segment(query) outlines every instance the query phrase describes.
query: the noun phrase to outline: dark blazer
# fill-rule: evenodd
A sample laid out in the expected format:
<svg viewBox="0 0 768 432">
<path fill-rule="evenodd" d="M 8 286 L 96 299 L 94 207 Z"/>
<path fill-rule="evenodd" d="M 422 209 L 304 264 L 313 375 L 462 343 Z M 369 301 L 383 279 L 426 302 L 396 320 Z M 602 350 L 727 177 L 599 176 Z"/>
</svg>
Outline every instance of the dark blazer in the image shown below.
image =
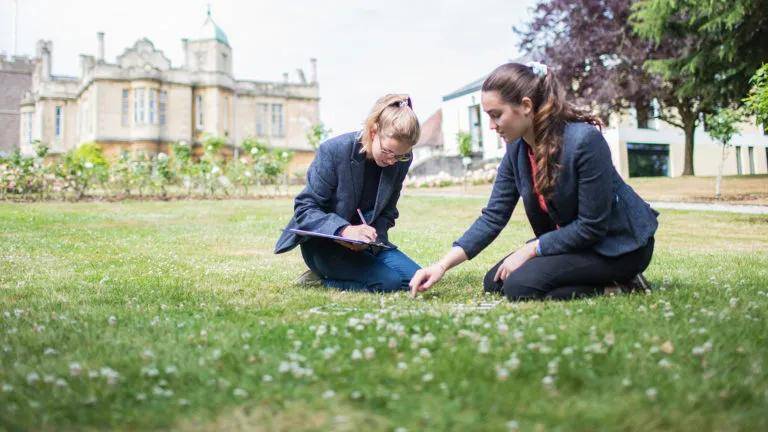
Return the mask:
<svg viewBox="0 0 768 432">
<path fill-rule="evenodd" d="M 339 228 L 350 224 L 349 220 L 354 218 L 362 193 L 365 163 L 365 154 L 361 153 L 362 144 L 359 139 L 360 132 L 351 132 L 328 140 L 320 145 L 313 161 L 308 170 L 305 189 L 295 198 L 294 215 L 285 229 L 298 229 L 318 232 L 326 234 L 335 234 Z M 395 225 L 395 220 L 399 215 L 396 205 L 411 161 L 398 163 L 382 169 L 373 215 L 366 215 L 367 222 L 376 229 L 379 241 L 392 246 L 387 237 L 388 230 Z M 290 250 L 307 239 L 284 230 L 279 238 L 275 247 L 275 253 L 282 253 Z"/>
<path fill-rule="evenodd" d="M 471 259 L 492 242 L 508 222 L 517 203 L 521 197 L 529 221 L 538 239 L 542 255 L 556 255 L 590 249 L 604 256 L 616 256 L 636 250 L 646 244 L 658 227 L 657 212 L 639 197 L 621 178 L 612 164 L 610 150 L 600 131 L 595 127 L 586 123 L 568 123 L 564 131 L 563 146 L 559 159 L 561 167 L 553 194 L 546 200 L 549 215 L 541 210 L 534 192 L 530 164 L 525 143 L 522 138 L 506 145 L 506 153 L 500 163 L 490 199 L 480 216 L 454 245 L 461 247 Z"/>
</svg>

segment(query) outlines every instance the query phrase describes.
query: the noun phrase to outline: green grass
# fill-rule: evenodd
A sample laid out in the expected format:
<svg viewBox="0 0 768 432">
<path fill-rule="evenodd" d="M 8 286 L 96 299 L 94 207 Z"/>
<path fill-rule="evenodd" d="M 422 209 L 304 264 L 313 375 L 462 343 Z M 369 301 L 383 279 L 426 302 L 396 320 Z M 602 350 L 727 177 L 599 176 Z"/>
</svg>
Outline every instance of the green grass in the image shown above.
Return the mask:
<svg viewBox="0 0 768 432">
<path fill-rule="evenodd" d="M 651 294 L 600 298 L 580 301 L 509 304 L 497 296 L 483 296 L 480 281 L 487 268 L 532 235 L 522 216 L 517 215 L 495 243 L 472 261 L 452 271 L 436 288 L 415 301 L 405 294 L 381 295 L 347 293 L 291 285 L 305 267 L 297 251 L 278 256 L 271 254 L 275 239 L 293 209 L 291 200 L 215 201 L 0 204 L 0 430 L 156 429 L 201 430 L 249 429 L 256 430 L 505 430 L 518 424 L 520 430 L 766 430 L 768 426 L 768 216 L 663 211 L 654 260 L 645 275 L 660 289 Z M 400 219 L 389 237 L 422 265 L 437 259 L 477 216 L 483 200 L 404 197 Z M 478 303 L 500 303 L 486 310 Z"/>
</svg>

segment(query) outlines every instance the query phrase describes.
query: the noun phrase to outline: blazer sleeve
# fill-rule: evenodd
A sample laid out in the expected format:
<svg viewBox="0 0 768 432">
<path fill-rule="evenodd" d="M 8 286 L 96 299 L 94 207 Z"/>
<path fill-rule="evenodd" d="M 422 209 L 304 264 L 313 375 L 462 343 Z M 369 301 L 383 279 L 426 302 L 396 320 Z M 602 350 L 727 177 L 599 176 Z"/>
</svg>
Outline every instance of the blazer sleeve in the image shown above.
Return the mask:
<svg viewBox="0 0 768 432">
<path fill-rule="evenodd" d="M 321 145 L 318 149 L 315 158 L 308 169 L 306 186 L 300 194 L 295 198 L 294 211 L 294 217 L 299 229 L 333 235 L 342 227 L 350 224 L 347 220 L 335 213 L 328 211 L 333 208 L 338 182 L 336 166 L 332 151 L 326 145 Z"/>
<path fill-rule="evenodd" d="M 612 209 L 612 163 L 609 147 L 602 134 L 597 128 L 591 128 L 577 148 L 575 163 L 577 183 L 578 211 L 577 218 L 567 225 L 543 235 L 539 238 L 539 244 L 541 255 L 554 255 L 567 253 L 587 248 L 601 240 L 607 233 L 606 224 Z"/>
<path fill-rule="evenodd" d="M 395 220 L 400 216 L 397 207 L 397 203 L 401 194 L 402 186 L 412 161 L 411 160 L 401 167 L 392 193 L 387 203 L 373 224 L 377 232 L 378 240 L 388 243 L 388 230 L 395 226 Z"/>
<path fill-rule="evenodd" d="M 477 255 L 495 239 L 508 222 L 519 199 L 519 193 L 512 168 L 511 157 L 508 151 L 499 166 L 489 201 L 479 217 L 453 245 L 462 248 L 470 259 Z"/>
</svg>

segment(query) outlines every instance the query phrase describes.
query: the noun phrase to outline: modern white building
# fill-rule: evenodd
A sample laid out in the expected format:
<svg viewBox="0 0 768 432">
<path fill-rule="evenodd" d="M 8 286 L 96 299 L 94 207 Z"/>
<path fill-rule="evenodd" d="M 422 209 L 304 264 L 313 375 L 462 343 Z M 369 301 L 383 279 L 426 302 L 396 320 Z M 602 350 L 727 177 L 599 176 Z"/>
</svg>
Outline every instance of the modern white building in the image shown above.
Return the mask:
<svg viewBox="0 0 768 432">
<path fill-rule="evenodd" d="M 682 130 L 655 119 L 647 121 L 647 127 L 639 128 L 634 109 L 611 116 L 610 127 L 604 129 L 603 133 L 611 149 L 614 164 L 622 177 L 657 176 L 680 176 L 683 170 L 684 134 Z M 458 132 L 468 133 L 472 136 L 473 149 L 482 159 L 493 160 L 501 158 L 505 150 L 503 141 L 490 129 L 487 116 L 479 103 L 483 77 L 444 96 L 442 106 L 443 153 L 447 156 L 458 155 Z M 724 165 L 724 175 L 768 174 L 768 130 L 753 124 L 745 123 L 740 126 L 740 133 L 733 138 Z M 723 148 L 700 127 L 695 131 L 694 170 L 696 175 L 705 176 L 717 175 Z"/>
</svg>

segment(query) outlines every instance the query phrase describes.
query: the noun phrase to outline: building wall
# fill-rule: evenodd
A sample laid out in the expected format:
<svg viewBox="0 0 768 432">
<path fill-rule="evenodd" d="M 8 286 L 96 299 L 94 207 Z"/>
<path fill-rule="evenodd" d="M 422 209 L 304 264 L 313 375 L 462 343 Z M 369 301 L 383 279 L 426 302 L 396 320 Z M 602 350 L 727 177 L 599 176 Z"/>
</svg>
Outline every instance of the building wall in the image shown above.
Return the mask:
<svg viewBox="0 0 768 432">
<path fill-rule="evenodd" d="M 632 113 L 621 116 L 614 116 L 611 120 L 612 127 L 604 129 L 603 133 L 610 148 L 614 165 L 619 173 L 625 178 L 629 176 L 629 160 L 627 147 L 628 143 L 651 144 L 669 144 L 669 171 L 671 176 L 680 176 L 683 170 L 685 137 L 683 131 L 659 120 L 652 121 L 647 129 L 638 128 Z M 752 122 L 740 125 L 740 133 L 733 138 L 724 163 L 724 175 L 734 175 L 738 173 L 736 162 L 736 146 L 741 153 L 742 173 L 749 174 L 749 147 L 753 147 L 754 174 L 768 174 L 768 159 L 766 155 L 768 144 L 768 136 Z M 442 125 L 445 155 L 452 156 L 458 154 L 458 145 L 456 136 L 459 131 L 467 132 L 470 130 L 469 107 L 479 103 L 480 99 L 480 90 L 445 101 L 442 105 L 443 113 Z M 700 176 L 713 176 L 717 174 L 723 148 L 716 142 L 700 127 L 696 130 L 694 138 L 694 172 Z M 496 133 L 490 130 L 488 116 L 481 112 L 481 131 L 483 139 L 483 150 L 482 154 L 484 159 L 498 159 L 503 156 L 505 149 Z"/>
<path fill-rule="evenodd" d="M 72 143 L 72 146 L 60 149 L 63 152 L 75 147 L 81 143 L 95 141 L 96 137 L 98 116 L 98 86 L 88 86 L 82 93 L 79 98 L 79 114 L 80 132 L 77 141 Z"/>
<path fill-rule="evenodd" d="M 184 140 L 191 143 L 194 129 L 193 116 L 193 92 L 192 87 L 185 85 L 178 84 L 164 83 L 163 88 L 168 94 L 167 122 L 161 138 L 166 141 L 179 141 Z"/>
<path fill-rule="evenodd" d="M 233 127 L 233 131 L 232 138 L 238 143 L 247 138 L 256 137 L 256 103 L 260 100 L 256 96 L 250 95 L 238 95 L 233 102 L 233 108 L 236 114 L 236 121 Z"/>
<path fill-rule="evenodd" d="M 98 141 L 108 141 L 130 135 L 131 131 L 131 125 L 133 118 L 133 103 L 132 92 L 129 92 L 128 107 L 128 114 L 129 124 L 125 126 L 122 125 L 122 93 L 123 89 L 130 89 L 133 83 L 121 81 L 96 81 L 91 85 L 99 89 L 99 98 L 96 102 L 97 118 L 96 130 L 98 131 L 97 137 Z M 72 143 L 76 145 L 80 143 Z"/>
<path fill-rule="evenodd" d="M 271 110 L 265 121 L 267 128 L 261 137 L 270 147 L 296 151 L 290 169 L 300 171 L 305 170 L 313 154 L 306 137 L 308 129 L 319 121 L 318 83 L 314 80 L 309 84 L 301 74 L 298 82 L 237 81 L 231 74 L 232 49 L 226 44 L 207 37 L 196 41 L 183 41 L 186 55 L 185 64 L 175 69 L 168 58 L 147 39 L 140 39 L 112 63 L 87 55 L 80 55 L 81 71 L 79 77 L 62 77 L 51 74 L 52 43 L 40 40 L 29 92 L 22 95 L 20 111 L 32 113 L 32 139 L 48 144 L 54 154 L 69 151 L 84 142 L 93 141 L 102 144 L 108 157 L 116 157 L 122 151 L 167 152 L 171 143 L 183 140 L 188 141 L 196 152 L 203 152 L 200 143 L 209 135 L 223 137 L 231 144 L 224 151 L 228 156 L 235 153 L 235 147 L 248 137 L 256 136 L 256 108 L 259 103 L 278 104 L 282 105 L 283 134 L 270 133 Z M 62 136 L 54 137 L 55 106 L 62 106 Z M 28 124 L 18 115 L 13 130 L 17 142 L 23 141 L 21 136 Z M 137 92 L 141 89 L 144 95 L 144 120 L 137 121 Z M 151 91 L 156 91 L 154 121 L 150 121 L 148 101 Z M 160 96 L 163 91 L 167 94 L 164 125 L 160 121 Z M 22 152 L 28 155 L 34 154 L 34 145 L 22 142 Z M 128 90 L 127 112 L 123 112 L 123 90 Z M 196 102 L 198 95 L 203 99 L 200 107 Z M 198 125 L 198 114 L 202 114 L 202 124 Z"/>
<path fill-rule="evenodd" d="M 610 145 L 613 153 L 619 148 L 621 154 L 617 168 L 622 176 L 626 177 L 630 174 L 627 155 L 627 144 L 632 143 L 663 144 L 669 145 L 669 168 L 671 176 L 681 176 L 684 165 L 684 147 L 685 137 L 683 131 L 658 120 L 656 129 L 638 129 L 630 118 L 624 117 L 618 128 L 610 128 L 605 131 L 606 138 Z M 753 147 L 755 174 L 768 174 L 768 162 L 765 155 L 768 144 L 768 137 L 753 123 L 744 123 L 740 125 L 740 133 L 731 140 L 732 148 L 727 149 L 723 175 L 736 175 L 738 171 L 736 165 L 735 146 L 741 147 L 742 154 L 743 174 L 749 174 L 748 147 Z M 696 131 L 694 135 L 694 173 L 701 176 L 713 176 L 717 174 L 722 154 L 722 146 L 714 140 L 700 127 Z"/>
<path fill-rule="evenodd" d="M 22 57 L 8 58 L 0 55 L 0 152 L 9 154 L 16 150 L 20 141 L 20 117 L 19 106 L 23 94 L 31 87 L 32 75 L 34 64 L 32 60 Z"/>
<path fill-rule="evenodd" d="M 470 132 L 470 122 L 469 107 L 480 104 L 480 91 L 444 101 L 442 106 L 443 112 L 443 136 L 446 155 L 453 156 L 458 155 L 458 143 L 457 134 L 460 132 Z M 482 137 L 482 155 L 483 159 L 498 159 L 502 157 L 505 151 L 505 146 L 503 142 L 495 132 L 490 129 L 488 116 L 481 109 L 480 122 L 480 133 Z"/>
<path fill-rule="evenodd" d="M 262 140 L 271 147 L 307 151 L 311 150 L 306 135 L 311 126 L 319 122 L 319 110 L 317 104 L 310 100 L 295 98 L 263 97 L 248 95 L 238 95 L 235 100 L 237 116 L 236 127 L 236 133 L 230 136 L 239 143 L 244 139 L 252 137 Z M 284 132 L 281 136 L 272 129 L 271 112 L 273 103 L 282 105 Z M 259 134 L 256 127 L 258 114 L 257 109 L 260 104 L 267 104 L 270 110 L 265 121 L 263 133 Z"/>
<path fill-rule="evenodd" d="M 189 64 L 189 69 L 210 72 L 220 71 L 231 75 L 232 53 L 231 48 L 212 39 L 207 40 L 193 41 L 188 41 L 186 54 Z"/>
<path fill-rule="evenodd" d="M 223 136 L 223 129 L 220 124 L 220 90 L 216 87 L 200 87 L 194 89 L 192 93 L 193 97 L 192 104 L 193 121 L 192 123 L 194 140 L 199 141 L 203 139 L 207 134 Z M 198 119 L 199 111 L 202 111 L 203 116 L 202 121 L 202 125 L 198 124 Z M 197 98 L 202 96 L 202 110 L 198 105 Z"/>
<path fill-rule="evenodd" d="M 286 99 L 283 103 L 283 112 L 285 127 L 285 138 L 282 144 L 285 148 L 297 150 L 312 150 L 308 142 L 306 135 L 312 125 L 319 123 L 319 105 L 308 100 L 304 99 L 292 99 Z"/>
</svg>

